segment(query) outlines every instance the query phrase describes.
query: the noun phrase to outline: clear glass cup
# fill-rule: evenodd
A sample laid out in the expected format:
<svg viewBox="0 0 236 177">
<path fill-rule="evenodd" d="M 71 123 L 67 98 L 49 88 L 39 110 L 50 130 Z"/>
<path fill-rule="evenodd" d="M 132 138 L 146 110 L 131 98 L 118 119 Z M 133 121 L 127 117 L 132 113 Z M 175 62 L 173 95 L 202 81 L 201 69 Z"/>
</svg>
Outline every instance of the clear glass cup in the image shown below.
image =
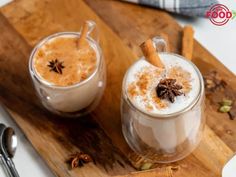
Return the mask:
<svg viewBox="0 0 236 177">
<path fill-rule="evenodd" d="M 38 45 L 34 48 L 30 56 L 29 65 L 30 74 L 36 91 L 38 96 L 45 108 L 52 112 L 62 116 L 73 117 L 82 116 L 92 111 L 96 107 L 100 100 L 104 91 L 106 83 L 106 71 L 105 64 L 102 52 L 98 42 L 98 37 L 97 31 L 95 27 L 96 26 L 95 22 L 91 21 L 87 21 L 89 28 L 87 38 L 89 45 L 93 48 L 96 53 L 98 63 L 96 68 L 94 72 L 90 76 L 84 80 L 80 82 L 70 86 L 57 86 L 49 83 L 39 76 L 35 70 L 33 63 L 35 53 L 44 43 L 51 39 L 62 36 L 73 35 L 80 38 L 80 32 L 61 32 L 51 35 L 40 41 Z M 93 39 L 91 36 L 93 31 L 95 33 L 95 37 Z"/>
<path fill-rule="evenodd" d="M 149 160 L 155 163 L 165 163 L 177 161 L 189 155 L 196 147 L 199 143 L 202 135 L 205 123 L 205 106 L 204 102 L 205 98 L 203 78 L 200 72 L 192 62 L 188 61 L 190 65 L 192 65 L 198 76 L 200 83 L 200 88 L 196 99 L 185 108 L 178 112 L 166 114 L 155 115 L 141 110 L 136 106 L 132 102 L 128 96 L 125 86 L 128 70 L 123 80 L 121 104 L 122 129 L 124 137 L 131 148 L 137 153 Z M 153 41 L 159 53 L 164 52 L 169 55 L 174 55 L 182 59 L 186 59 L 181 56 L 174 54 L 165 52 L 166 44 L 164 40 L 156 36 Z M 143 56 L 140 60 L 145 58 Z"/>
</svg>

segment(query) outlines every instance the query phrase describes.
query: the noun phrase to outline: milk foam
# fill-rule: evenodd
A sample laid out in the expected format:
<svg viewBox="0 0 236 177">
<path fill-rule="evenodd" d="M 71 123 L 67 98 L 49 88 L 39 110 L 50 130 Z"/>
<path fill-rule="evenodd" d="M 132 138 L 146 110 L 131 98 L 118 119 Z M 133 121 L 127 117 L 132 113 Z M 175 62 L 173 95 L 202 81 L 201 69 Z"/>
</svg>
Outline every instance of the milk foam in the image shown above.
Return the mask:
<svg viewBox="0 0 236 177">
<path fill-rule="evenodd" d="M 35 72 L 42 81 L 50 85 L 61 86 L 69 86 L 77 84 L 81 82 L 91 76 L 95 72 L 99 62 L 98 57 L 99 55 L 95 45 L 88 40 L 88 47 L 84 49 L 77 49 L 76 44 L 78 39 L 78 35 L 74 34 L 75 35 L 69 34 L 65 34 L 57 37 L 54 37 L 41 44 L 36 51 L 34 55 L 33 61 L 33 65 Z M 59 74 L 51 71 L 48 66 L 49 62 L 53 59 L 57 59 L 62 62 L 65 67 L 63 70 L 63 74 Z M 94 60 L 92 63 L 92 59 Z"/>
<path fill-rule="evenodd" d="M 176 55 L 172 55 L 164 53 L 160 53 L 162 54 L 159 54 L 162 61 L 165 66 L 165 70 L 161 72 L 160 76 L 157 78 L 151 78 L 153 85 L 152 83 L 150 87 L 148 87 L 146 95 L 148 99 L 149 98 L 151 97 L 151 92 L 152 94 L 161 79 L 168 78 L 168 72 L 171 68 L 176 67 L 180 67 L 185 71 L 189 73 L 190 73 L 189 83 L 191 87 L 190 91 L 187 93 L 180 96 L 175 97 L 175 101 L 176 102 L 172 103 L 166 100 L 163 101 L 167 103 L 167 107 L 163 108 L 158 108 L 156 107 L 154 102 L 149 100 L 149 104 L 152 105 L 153 109 L 151 110 L 147 110 L 145 106 L 147 102 L 143 100 L 143 98 L 141 95 L 137 96 L 131 98 L 128 93 L 128 86 L 133 82 L 137 81 L 137 74 L 141 72 L 142 72 L 143 68 L 147 68 L 147 67 L 151 70 L 156 69 L 160 70 L 161 69 L 155 67 L 149 63 L 143 58 L 139 60 L 134 64 L 131 67 L 126 75 L 126 78 L 124 82 L 127 94 L 132 103 L 138 108 L 144 112 L 150 113 L 153 114 L 171 114 L 182 110 L 190 105 L 197 97 L 199 93 L 200 89 L 200 82 L 197 71 L 195 69 L 189 62 L 183 59 Z"/>
</svg>

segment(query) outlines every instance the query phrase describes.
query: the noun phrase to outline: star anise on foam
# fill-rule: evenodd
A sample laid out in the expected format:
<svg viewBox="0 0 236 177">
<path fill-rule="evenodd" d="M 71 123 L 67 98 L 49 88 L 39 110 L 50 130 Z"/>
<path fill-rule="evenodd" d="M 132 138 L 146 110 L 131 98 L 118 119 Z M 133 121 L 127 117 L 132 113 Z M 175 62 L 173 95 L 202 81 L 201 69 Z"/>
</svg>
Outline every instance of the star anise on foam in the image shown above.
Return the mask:
<svg viewBox="0 0 236 177">
<path fill-rule="evenodd" d="M 64 65 L 63 67 L 63 62 L 61 62 L 57 59 L 49 61 L 49 64 L 47 65 L 50 69 L 50 71 L 53 71 L 57 73 L 62 74 L 62 69 L 66 67 Z"/>
<path fill-rule="evenodd" d="M 162 99 L 167 99 L 171 102 L 173 103 L 175 101 L 175 97 L 178 96 L 179 96 L 183 94 L 180 90 L 182 89 L 182 86 L 178 84 L 176 84 L 176 79 L 166 78 L 168 79 L 164 79 L 160 81 L 156 88 L 156 92 L 158 97 Z"/>
</svg>

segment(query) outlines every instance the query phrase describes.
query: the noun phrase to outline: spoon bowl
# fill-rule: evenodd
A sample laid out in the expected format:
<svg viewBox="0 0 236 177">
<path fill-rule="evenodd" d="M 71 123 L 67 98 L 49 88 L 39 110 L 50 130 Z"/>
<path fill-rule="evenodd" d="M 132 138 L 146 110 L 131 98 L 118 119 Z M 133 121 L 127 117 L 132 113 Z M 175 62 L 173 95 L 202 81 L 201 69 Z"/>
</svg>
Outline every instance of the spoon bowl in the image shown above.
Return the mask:
<svg viewBox="0 0 236 177">
<path fill-rule="evenodd" d="M 6 171 L 10 177 L 11 176 L 12 176 L 11 168 L 10 168 L 8 163 L 7 160 L 6 152 L 4 143 L 3 138 L 4 140 L 3 136 L 4 138 L 4 133 L 7 127 L 3 124 L 0 124 L 0 159 L 4 166 Z"/>
<path fill-rule="evenodd" d="M 6 152 L 8 156 L 8 157 L 13 158 L 15 154 L 17 147 L 17 137 L 14 130 L 10 127 L 7 127 L 4 132 L 3 136 L 3 140 L 5 147 Z"/>
<path fill-rule="evenodd" d="M 14 130 L 10 127 L 6 127 L 1 135 L 1 150 L 3 154 L 3 156 L 8 168 L 9 173 L 10 171 L 10 176 L 13 177 L 19 177 L 19 175 L 16 169 L 13 161 L 12 160 L 15 154 L 17 146 L 17 138 Z"/>
</svg>

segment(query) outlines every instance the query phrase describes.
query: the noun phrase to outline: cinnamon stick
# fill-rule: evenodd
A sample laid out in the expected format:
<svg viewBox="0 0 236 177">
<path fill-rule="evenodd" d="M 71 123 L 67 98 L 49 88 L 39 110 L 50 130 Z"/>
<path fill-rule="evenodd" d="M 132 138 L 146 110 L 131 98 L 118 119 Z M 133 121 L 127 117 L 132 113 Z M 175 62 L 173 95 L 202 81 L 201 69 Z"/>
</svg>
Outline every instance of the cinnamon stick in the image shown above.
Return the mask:
<svg viewBox="0 0 236 177">
<path fill-rule="evenodd" d="M 80 49 L 87 46 L 87 44 L 88 44 L 86 39 L 88 30 L 89 30 L 89 24 L 86 22 L 85 22 L 82 28 L 81 34 L 79 39 L 78 42 L 78 48 Z"/>
<path fill-rule="evenodd" d="M 184 27 L 183 31 L 182 46 L 182 55 L 186 58 L 190 60 L 192 60 L 193 51 L 194 39 L 194 31 L 192 27 L 188 25 Z"/>
<path fill-rule="evenodd" d="M 144 55 L 147 61 L 151 63 L 153 65 L 160 68 L 164 68 L 164 66 L 159 56 L 156 51 L 155 46 L 154 48 L 153 41 L 150 39 L 148 39 L 148 40 L 141 44 L 140 47 L 141 48 Z"/>
</svg>

